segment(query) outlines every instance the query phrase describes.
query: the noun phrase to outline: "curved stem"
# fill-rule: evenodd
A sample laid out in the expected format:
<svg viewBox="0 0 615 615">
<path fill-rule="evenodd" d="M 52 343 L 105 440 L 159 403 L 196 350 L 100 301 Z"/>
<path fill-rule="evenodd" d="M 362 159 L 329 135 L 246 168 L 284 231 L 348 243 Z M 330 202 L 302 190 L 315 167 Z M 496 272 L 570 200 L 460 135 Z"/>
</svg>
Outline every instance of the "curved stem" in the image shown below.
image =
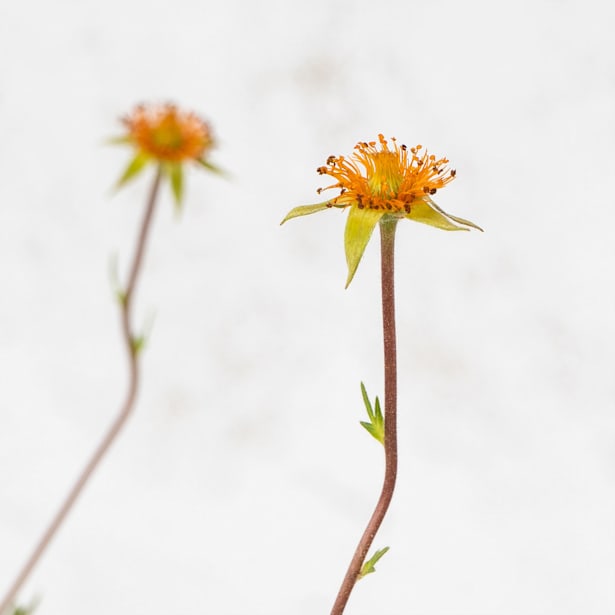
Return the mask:
<svg viewBox="0 0 615 615">
<path fill-rule="evenodd" d="M 61 526 L 87 483 L 107 451 L 121 430 L 133 410 L 139 384 L 139 376 L 138 349 L 132 329 L 131 316 L 131 308 L 137 280 L 142 267 L 143 257 L 161 179 L 161 171 L 159 167 L 152 185 L 139 232 L 136 246 L 126 288 L 120 300 L 122 334 L 128 357 L 129 378 L 126 396 L 118 414 L 100 442 L 65 498 L 52 520 L 47 527 L 0 604 L 0 615 L 4 614 L 9 608 L 21 587 L 29 576 Z"/>
<path fill-rule="evenodd" d="M 360 540 L 339 591 L 330 615 L 342 615 L 351 593 L 359 577 L 361 569 L 374 538 L 384 519 L 393 495 L 397 473 L 397 370 L 394 280 L 394 244 L 397 219 L 384 217 L 380 221 L 381 245 L 381 276 L 384 352 L 385 407 L 384 418 L 385 431 L 384 438 L 385 460 L 385 475 L 381 493 L 374 511 Z"/>
</svg>

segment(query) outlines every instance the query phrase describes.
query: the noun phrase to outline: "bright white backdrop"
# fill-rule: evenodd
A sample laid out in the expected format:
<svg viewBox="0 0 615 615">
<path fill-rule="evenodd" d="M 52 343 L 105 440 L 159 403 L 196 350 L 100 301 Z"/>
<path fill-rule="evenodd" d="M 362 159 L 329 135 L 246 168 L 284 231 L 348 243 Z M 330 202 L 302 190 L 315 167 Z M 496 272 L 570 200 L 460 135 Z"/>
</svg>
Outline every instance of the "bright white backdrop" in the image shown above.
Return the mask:
<svg viewBox="0 0 615 615">
<path fill-rule="evenodd" d="M 606 1 L 328 2 L 69 1 L 4 2 L 0 9 L 0 589 L 4 589 L 113 415 L 125 389 L 125 365 L 107 271 L 113 253 L 125 268 L 148 186 L 145 177 L 115 196 L 110 189 L 130 154 L 103 144 L 120 129 L 117 119 L 139 102 L 172 100 L 209 118 L 219 139 L 214 160 L 233 174 L 231 182 L 196 172 L 189 175 L 184 215 L 176 221 L 168 194 L 160 203 L 138 300 L 139 323 L 155 316 L 137 412 L 21 596 L 43 595 L 40 614 L 208 613 L 224 615 L 311 615 L 326 614 L 381 485 L 381 450 L 361 428 L 360 379 L 372 395 L 382 394 L 377 241 L 370 246 L 351 288 L 344 292 L 343 213 L 326 212 L 277 227 L 290 206 L 317 200 L 317 165 L 382 132 L 449 157 L 459 178 L 438 196 L 442 208 L 482 224 L 487 232 L 449 234 L 408 222 L 399 226 L 397 258 L 400 391 L 400 468 L 398 493 L 375 546 L 392 546 L 374 574 L 356 588 L 348 615 L 605 615 L 615 613 L 615 255 L 612 174 L 615 164 L 615 51 L 612 4 Z"/>
</svg>

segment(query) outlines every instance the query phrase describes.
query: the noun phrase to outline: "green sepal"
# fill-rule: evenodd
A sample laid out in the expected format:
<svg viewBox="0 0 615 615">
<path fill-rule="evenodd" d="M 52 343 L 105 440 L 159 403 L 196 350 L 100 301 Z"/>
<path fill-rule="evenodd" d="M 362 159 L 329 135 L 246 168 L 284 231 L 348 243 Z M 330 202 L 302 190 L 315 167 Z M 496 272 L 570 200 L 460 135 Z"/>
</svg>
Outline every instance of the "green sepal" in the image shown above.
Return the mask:
<svg viewBox="0 0 615 615">
<path fill-rule="evenodd" d="M 348 267 L 348 274 L 345 288 L 348 288 L 354 276 L 365 249 L 376 225 L 386 212 L 365 208 L 360 208 L 354 204 L 350 208 L 345 229 L 344 241 L 346 258 Z"/>
<path fill-rule="evenodd" d="M 358 580 L 361 579 L 367 575 L 376 571 L 375 565 L 386 553 L 389 549 L 389 547 L 386 547 L 380 550 L 377 550 L 371 558 L 363 563 L 361 570 L 358 576 Z"/>
<path fill-rule="evenodd" d="M 202 166 L 209 171 L 213 173 L 217 174 L 221 176 L 226 176 L 228 175 L 226 171 L 204 159 L 196 159 L 196 162 Z"/>
<path fill-rule="evenodd" d="M 175 163 L 168 163 L 164 164 L 163 169 L 169 179 L 173 196 L 175 201 L 176 209 L 180 211 L 182 203 L 184 191 L 184 186 L 183 167 L 181 163 Z"/>
<path fill-rule="evenodd" d="M 470 227 L 483 231 L 480 227 L 469 221 L 449 214 L 443 210 L 429 197 L 425 197 L 412 203 L 410 212 L 405 217 L 411 220 L 432 226 L 443 230 L 452 231 L 468 231 Z"/>
<path fill-rule="evenodd" d="M 134 157 L 128 165 L 121 176 L 116 185 L 117 189 L 121 187 L 141 173 L 150 160 L 149 156 L 139 151 Z"/>
<path fill-rule="evenodd" d="M 299 206 L 292 209 L 281 222 L 280 225 L 293 218 L 308 215 L 322 211 L 331 207 L 330 203 L 327 201 L 321 203 L 306 205 Z"/>
<path fill-rule="evenodd" d="M 133 142 L 130 136 L 126 135 L 122 136 L 118 136 L 109 138 L 105 140 L 105 143 L 109 145 L 125 145 L 129 144 Z"/>
<path fill-rule="evenodd" d="M 431 206 L 440 213 L 451 219 L 459 224 L 469 226 L 482 232 L 485 232 L 481 227 L 470 221 L 453 215 L 446 212 L 439 207 L 434 201 L 429 198 L 428 201 Z"/>
<path fill-rule="evenodd" d="M 384 432 L 385 434 L 384 418 L 381 409 L 379 398 L 376 396 L 374 407 L 372 405 L 367 394 L 364 384 L 361 381 L 361 390 L 364 403 L 369 418 L 369 422 L 365 421 L 360 421 L 360 424 L 378 441 L 384 446 Z"/>
</svg>

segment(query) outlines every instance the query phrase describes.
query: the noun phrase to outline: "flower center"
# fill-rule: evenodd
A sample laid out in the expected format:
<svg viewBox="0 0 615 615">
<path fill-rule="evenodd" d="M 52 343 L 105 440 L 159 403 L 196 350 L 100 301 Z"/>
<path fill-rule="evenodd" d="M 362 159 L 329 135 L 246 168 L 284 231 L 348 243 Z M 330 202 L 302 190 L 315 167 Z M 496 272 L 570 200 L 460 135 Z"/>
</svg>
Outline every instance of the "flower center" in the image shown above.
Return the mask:
<svg viewBox="0 0 615 615">
<path fill-rule="evenodd" d="M 329 201 L 328 206 L 343 207 L 356 205 L 360 209 L 365 208 L 375 210 L 393 212 L 404 215 L 409 214 L 415 201 L 428 198 L 455 178 L 455 171 L 447 168 L 448 158 L 438 158 L 425 152 L 420 154 L 421 144 L 411 148 L 399 144 L 392 138 L 392 149 L 383 135 L 378 135 L 379 142 L 359 142 L 355 147 L 355 152 L 347 159 L 343 156 L 330 156 L 325 165 L 316 169 L 319 174 L 332 176 L 337 182 L 327 187 L 318 189 L 319 194 L 323 190 L 339 188 L 341 193 Z"/>
<path fill-rule="evenodd" d="M 403 172 L 400 168 L 399 157 L 395 152 L 387 151 L 371 154 L 370 158 L 371 168 L 367 167 L 367 176 L 368 186 L 373 195 L 386 199 L 392 198 L 396 197 L 404 178 Z"/>
<path fill-rule="evenodd" d="M 175 118 L 167 116 L 152 132 L 152 141 L 155 146 L 168 150 L 180 150 L 184 144 L 184 140 L 182 132 L 175 119 Z"/>
</svg>

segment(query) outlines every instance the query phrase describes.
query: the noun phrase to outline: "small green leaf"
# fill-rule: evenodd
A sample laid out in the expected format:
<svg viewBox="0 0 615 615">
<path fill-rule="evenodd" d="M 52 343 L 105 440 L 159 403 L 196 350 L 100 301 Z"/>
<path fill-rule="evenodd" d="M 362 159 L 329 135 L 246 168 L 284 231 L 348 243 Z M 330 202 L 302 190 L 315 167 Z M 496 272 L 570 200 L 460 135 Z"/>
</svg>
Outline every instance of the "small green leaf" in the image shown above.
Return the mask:
<svg viewBox="0 0 615 615">
<path fill-rule="evenodd" d="M 133 355 L 139 355 L 145 346 L 146 340 L 145 336 L 141 335 L 140 336 L 136 336 L 131 339 L 131 344 L 133 351 Z"/>
<path fill-rule="evenodd" d="M 326 202 L 300 206 L 293 208 L 285 217 L 280 224 L 282 225 L 287 221 L 293 218 L 308 215 L 330 208 L 331 206 L 328 201 Z"/>
<path fill-rule="evenodd" d="M 9 607 L 9 610 L 4 612 L 4 615 L 32 615 L 38 606 L 40 601 L 38 597 L 33 598 L 28 606 L 23 606 Z"/>
<path fill-rule="evenodd" d="M 364 384 L 361 382 L 361 390 L 363 399 L 370 422 L 360 421 L 360 424 L 377 440 L 384 445 L 384 420 L 378 396 L 375 399 L 375 408 L 373 408 L 366 391 Z"/>
<path fill-rule="evenodd" d="M 120 305 L 124 305 L 126 298 L 126 293 L 122 288 L 119 280 L 118 269 L 118 259 L 117 254 L 113 254 L 110 258 L 109 265 L 109 273 L 110 281 L 112 288 L 114 294 L 117 300 Z"/>
<path fill-rule="evenodd" d="M 133 350 L 134 355 L 138 356 L 139 354 L 144 348 L 150 337 L 151 333 L 153 329 L 154 323 L 155 318 L 153 313 L 150 313 L 147 317 L 141 334 L 133 336 L 131 340 L 131 346 Z"/>
<path fill-rule="evenodd" d="M 358 576 L 358 579 L 361 579 L 367 575 L 376 571 L 375 565 L 384 555 L 389 549 L 389 547 L 386 547 L 380 550 L 377 550 L 371 558 L 363 563 L 361 570 Z"/>
<path fill-rule="evenodd" d="M 120 188 L 128 182 L 136 177 L 145 167 L 150 160 L 148 156 L 140 152 L 139 151 L 127 166 L 117 183 L 116 187 Z"/>
</svg>

